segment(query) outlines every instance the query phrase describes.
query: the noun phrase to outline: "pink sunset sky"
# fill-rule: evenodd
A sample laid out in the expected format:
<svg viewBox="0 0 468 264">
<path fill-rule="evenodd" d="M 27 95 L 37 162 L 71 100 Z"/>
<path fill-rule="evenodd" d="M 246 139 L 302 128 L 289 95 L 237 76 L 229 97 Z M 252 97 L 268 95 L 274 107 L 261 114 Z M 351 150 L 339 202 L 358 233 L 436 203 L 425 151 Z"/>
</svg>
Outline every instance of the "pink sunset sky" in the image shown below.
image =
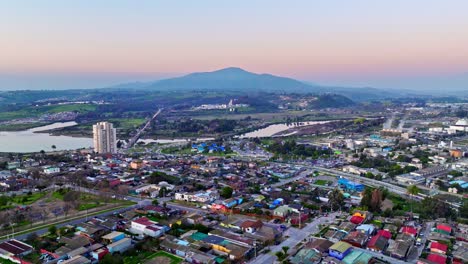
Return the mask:
<svg viewBox="0 0 468 264">
<path fill-rule="evenodd" d="M 468 1 L 429 1 L 415 0 L 373 1 L 369 0 L 343 1 L 336 0 L 322 1 L 254 1 L 67 1 L 13 1 L 0 3 L 0 89 L 48 88 L 91 88 L 114 84 L 124 81 L 145 81 L 198 71 L 208 71 L 233 66 L 260 73 L 268 73 L 331 85 L 369 86 L 386 87 L 398 82 L 405 89 L 404 80 L 421 81 L 433 77 L 439 78 L 462 75 L 468 73 Z"/>
</svg>

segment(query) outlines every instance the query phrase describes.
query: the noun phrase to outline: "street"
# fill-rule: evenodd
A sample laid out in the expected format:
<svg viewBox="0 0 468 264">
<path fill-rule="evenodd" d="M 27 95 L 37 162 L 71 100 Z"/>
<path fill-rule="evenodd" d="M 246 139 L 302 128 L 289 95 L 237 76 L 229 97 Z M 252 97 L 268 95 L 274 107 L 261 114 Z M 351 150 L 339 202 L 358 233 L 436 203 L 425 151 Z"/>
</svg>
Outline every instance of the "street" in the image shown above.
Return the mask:
<svg viewBox="0 0 468 264">
<path fill-rule="evenodd" d="M 300 229 L 292 227 L 287 230 L 285 235 L 289 236 L 288 238 L 278 245 L 272 246 L 270 248 L 270 252 L 266 254 L 261 254 L 255 259 L 254 259 L 248 263 L 253 264 L 266 264 L 273 263 L 277 258 L 274 254 L 278 251 L 282 251 L 282 247 L 288 246 L 290 250 L 299 243 L 309 236 L 314 234 L 320 231 L 319 226 L 321 224 L 334 220 L 338 214 L 336 212 L 331 214 L 326 217 L 320 217 L 316 219 L 312 222 L 306 225 L 304 228 Z"/>
</svg>

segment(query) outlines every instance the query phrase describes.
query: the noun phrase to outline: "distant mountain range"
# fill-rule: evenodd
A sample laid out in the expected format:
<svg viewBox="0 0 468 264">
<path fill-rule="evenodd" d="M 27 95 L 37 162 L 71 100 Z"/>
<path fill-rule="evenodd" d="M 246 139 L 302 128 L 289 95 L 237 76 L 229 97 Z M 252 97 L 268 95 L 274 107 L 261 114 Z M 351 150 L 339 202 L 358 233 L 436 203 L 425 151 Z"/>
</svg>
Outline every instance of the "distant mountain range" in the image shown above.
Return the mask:
<svg viewBox="0 0 468 264">
<path fill-rule="evenodd" d="M 355 101 L 364 101 L 378 99 L 414 96 L 420 96 L 416 92 L 405 90 L 395 90 L 381 89 L 366 87 L 359 88 L 323 86 L 316 84 L 303 82 L 290 78 L 277 76 L 269 74 L 258 74 L 246 71 L 240 68 L 232 67 L 210 72 L 202 72 L 194 73 L 179 77 L 150 82 L 140 82 L 123 84 L 111 87 L 118 89 L 141 89 L 167 91 L 188 91 L 199 90 L 222 91 L 235 91 L 251 93 L 256 92 L 289 93 L 307 93 L 320 94 L 333 93 L 345 96 Z"/>
</svg>

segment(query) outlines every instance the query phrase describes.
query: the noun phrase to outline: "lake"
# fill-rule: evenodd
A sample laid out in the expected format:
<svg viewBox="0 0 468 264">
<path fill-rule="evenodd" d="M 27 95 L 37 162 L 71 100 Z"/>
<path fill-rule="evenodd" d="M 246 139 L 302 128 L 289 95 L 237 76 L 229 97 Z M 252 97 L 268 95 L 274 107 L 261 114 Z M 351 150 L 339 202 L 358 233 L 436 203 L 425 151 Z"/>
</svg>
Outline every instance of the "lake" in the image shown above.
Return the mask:
<svg viewBox="0 0 468 264">
<path fill-rule="evenodd" d="M 93 142 L 92 138 L 85 138 L 65 136 L 56 136 L 46 133 L 34 133 L 37 132 L 66 127 L 77 125 L 73 120 L 72 122 L 59 122 L 44 126 L 34 128 L 22 131 L 9 132 L 3 131 L 0 132 L 0 152 L 14 152 L 21 153 L 45 151 L 52 151 L 52 145 L 56 146 L 56 150 L 70 150 L 84 148 L 88 148 L 92 146 Z"/>
<path fill-rule="evenodd" d="M 312 125 L 323 124 L 334 121 L 336 120 L 329 120 L 327 121 L 311 121 L 294 123 L 288 124 L 284 123 L 278 124 L 273 124 L 268 126 L 264 128 L 258 129 L 254 131 L 238 136 L 240 138 L 257 138 L 272 137 L 276 134 L 287 130 L 291 128 L 298 127 L 307 126 Z M 295 133 L 292 133 L 283 135 L 283 136 L 287 136 Z"/>
</svg>

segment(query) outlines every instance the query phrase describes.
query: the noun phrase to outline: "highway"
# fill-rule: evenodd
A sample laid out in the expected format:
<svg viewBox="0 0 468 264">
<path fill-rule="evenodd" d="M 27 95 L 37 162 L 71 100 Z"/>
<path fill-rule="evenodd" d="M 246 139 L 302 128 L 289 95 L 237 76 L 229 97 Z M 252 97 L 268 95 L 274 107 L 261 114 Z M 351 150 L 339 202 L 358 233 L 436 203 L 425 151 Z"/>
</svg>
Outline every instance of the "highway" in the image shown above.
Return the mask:
<svg viewBox="0 0 468 264">
<path fill-rule="evenodd" d="M 330 169 L 319 167 L 310 167 L 319 171 L 325 172 L 339 176 L 347 178 L 351 178 L 365 185 L 376 187 L 385 187 L 391 192 L 398 194 L 404 197 L 407 197 L 407 189 L 390 183 L 376 180 L 363 177 L 358 175 L 347 173 L 341 171 Z M 419 200 L 421 200 L 428 196 L 427 195 L 420 193 L 409 198 Z M 461 205 L 457 203 L 447 202 L 449 201 L 443 201 L 452 207 L 458 209 Z M 451 195 L 459 196 L 461 195 L 452 194 Z M 425 189 L 419 186 L 417 188 Z M 449 193 L 440 191 L 442 193 Z"/>
<path fill-rule="evenodd" d="M 65 222 L 59 221 L 57 222 L 45 223 L 46 226 L 54 225 L 52 224 L 57 223 L 56 226 L 58 228 L 69 225 L 77 225 L 86 221 L 91 218 L 96 216 L 101 217 L 107 216 L 112 214 L 116 211 L 108 211 L 102 213 L 92 214 L 85 216 L 79 217 Z M 26 230 L 21 231 L 22 235 L 13 235 L 14 238 L 19 240 L 23 240 L 27 238 L 31 233 L 35 233 L 39 235 L 42 235 L 48 232 L 48 227 L 46 227 L 39 229 L 35 228 L 30 229 L 30 233 L 29 230 Z M 126 208 L 119 208 L 115 210 L 119 212 L 129 211 L 128 210 L 134 209 L 139 205 L 132 205 Z M 7 239 L 7 236 L 1 238 L 0 241 L 1 242 Z M 11 234 L 8 238 L 12 238 Z M 24 233 L 25 231 L 28 233 Z"/>
<path fill-rule="evenodd" d="M 141 129 L 138 129 L 136 134 L 131 138 L 126 146 L 127 149 L 133 147 L 144 132 L 150 125 L 152 121 L 156 119 L 159 114 L 161 113 L 162 109 L 159 109 L 146 123 Z"/>
<path fill-rule="evenodd" d="M 302 166 L 310 170 L 314 171 L 314 170 L 331 174 L 333 175 L 355 180 L 355 181 L 363 184 L 369 186 L 378 188 L 379 187 L 383 187 L 387 188 L 391 192 L 400 195 L 404 197 L 408 197 L 406 188 L 390 183 L 373 179 L 366 178 L 359 175 L 348 173 L 343 172 L 338 170 L 309 165 L 308 164 L 296 163 L 296 165 Z M 300 175 L 292 178 L 286 179 L 275 184 L 271 187 L 277 187 L 302 178 L 306 177 L 307 175 L 303 173 Z M 424 194 L 420 193 L 409 198 L 417 200 L 421 200 L 428 196 Z M 447 202 L 449 201 L 442 201 L 448 204 L 453 208 L 458 209 L 461 205 L 457 203 Z M 440 191 L 440 193 L 448 194 L 456 196 L 461 198 L 461 195 L 453 194 L 446 192 Z M 418 186 L 418 188 L 427 189 L 427 188 L 422 186 Z"/>
</svg>

